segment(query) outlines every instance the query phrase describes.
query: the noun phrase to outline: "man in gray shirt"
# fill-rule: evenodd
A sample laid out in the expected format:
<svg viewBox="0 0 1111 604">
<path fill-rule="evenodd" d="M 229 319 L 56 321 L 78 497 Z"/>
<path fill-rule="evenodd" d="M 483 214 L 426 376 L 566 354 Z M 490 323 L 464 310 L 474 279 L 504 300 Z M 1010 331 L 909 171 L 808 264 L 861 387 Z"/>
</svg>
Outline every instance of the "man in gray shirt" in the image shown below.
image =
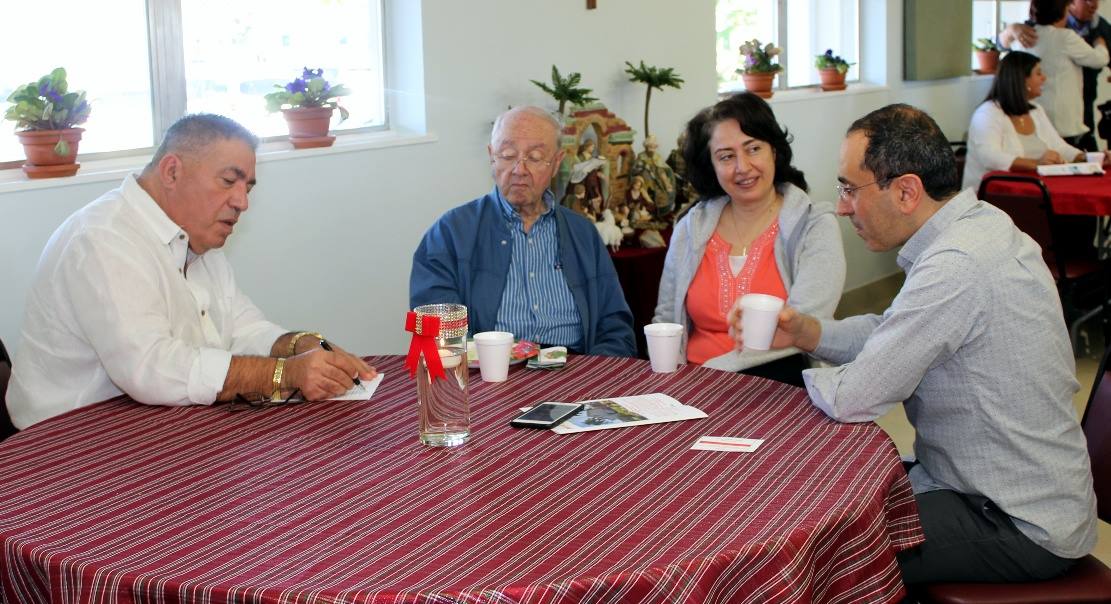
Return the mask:
<svg viewBox="0 0 1111 604">
<path fill-rule="evenodd" d="M 1072 353 L 1057 291 L 1037 245 L 995 207 L 978 200 L 970 189 L 960 192 L 954 157 L 942 132 L 928 114 L 907 105 L 890 105 L 861 118 L 850 127 L 840 153 L 838 214 L 849 218 L 860 237 L 873 252 L 901 248 L 897 261 L 907 274 L 905 284 L 885 314 L 821 321 L 788 307 L 781 313 L 773 347 L 794 346 L 840 366 L 805 370 L 803 375 L 812 403 L 838 422 L 872 421 L 901 401 L 916 432 L 916 463 L 909 471 L 926 539 L 924 544 L 899 554 L 900 566 L 907 584 L 959 581 L 1011 582 L 1047 579 L 1062 573 L 1093 548 L 1097 537 L 1094 493 L 1085 442 L 1070 398 L 1078 390 Z M 733 329 L 739 345 L 744 345 L 737 310 Z"/>
</svg>

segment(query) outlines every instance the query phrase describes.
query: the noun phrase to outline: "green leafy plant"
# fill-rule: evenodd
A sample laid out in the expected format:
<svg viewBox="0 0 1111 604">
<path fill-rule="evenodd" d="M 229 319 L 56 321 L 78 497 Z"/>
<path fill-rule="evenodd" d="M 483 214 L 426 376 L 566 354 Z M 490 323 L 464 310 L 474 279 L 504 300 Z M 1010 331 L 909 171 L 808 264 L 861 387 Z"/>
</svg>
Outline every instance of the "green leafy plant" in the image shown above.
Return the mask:
<svg viewBox="0 0 1111 604">
<path fill-rule="evenodd" d="M 1003 50 L 996 42 L 996 41 L 991 38 L 984 37 L 976 40 L 971 44 L 974 50 L 987 52 L 994 51 L 999 51 Z"/>
<path fill-rule="evenodd" d="M 848 62 L 841 57 L 833 54 L 833 50 L 828 48 L 826 52 L 815 57 L 815 67 L 820 70 L 834 68 L 841 74 L 845 74 L 851 66 L 855 64 Z"/>
<path fill-rule="evenodd" d="M 674 73 L 674 67 L 663 68 L 647 65 L 642 60 L 637 67 L 626 60 L 626 72 L 630 77 L 630 81 L 647 84 L 644 120 L 644 136 L 649 136 L 649 110 L 652 88 L 662 90 L 666 86 L 680 89 L 684 81 L 678 74 Z"/>
<path fill-rule="evenodd" d="M 737 72 L 742 74 L 765 73 L 776 74 L 784 68 L 777 63 L 773 63 L 772 59 L 780 53 L 780 49 L 770 43 L 763 46 L 757 38 L 742 44 L 739 49 L 740 54 L 744 57 L 742 67 L 737 69 Z"/>
<path fill-rule="evenodd" d="M 4 118 L 16 122 L 16 130 L 58 130 L 72 128 L 87 121 L 91 108 L 85 97 L 85 91 L 69 92 L 65 68 L 58 67 L 49 74 L 35 81 L 16 88 L 6 100 L 13 104 L 5 111 Z M 59 140 L 53 150 L 59 155 L 69 154 L 69 144 L 64 140 Z"/>
<path fill-rule="evenodd" d="M 269 112 L 275 112 L 286 109 L 306 107 L 328 107 L 340 110 L 341 122 L 349 117 L 349 112 L 338 103 L 338 97 L 349 95 L 350 91 L 344 86 L 340 84 L 333 85 L 323 78 L 323 69 L 319 68 L 314 70 L 305 67 L 301 76 L 286 85 L 274 85 L 279 89 L 264 96 Z"/>
<path fill-rule="evenodd" d="M 551 96 L 559 103 L 558 112 L 562 117 L 566 105 L 569 101 L 573 106 L 580 106 L 598 100 L 590 95 L 591 89 L 578 87 L 581 82 L 581 74 L 577 72 L 569 73 L 566 78 L 562 77 L 557 67 L 553 64 L 551 72 L 551 87 L 545 83 L 534 80 L 529 80 L 535 85 Z"/>
</svg>

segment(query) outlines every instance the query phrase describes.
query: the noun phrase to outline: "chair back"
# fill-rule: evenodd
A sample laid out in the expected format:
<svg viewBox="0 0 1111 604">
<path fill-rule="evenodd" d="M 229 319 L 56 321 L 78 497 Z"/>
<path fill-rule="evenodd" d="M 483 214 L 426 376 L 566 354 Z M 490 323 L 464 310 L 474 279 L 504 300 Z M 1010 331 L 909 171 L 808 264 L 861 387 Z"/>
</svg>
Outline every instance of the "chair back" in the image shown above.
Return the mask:
<svg viewBox="0 0 1111 604">
<path fill-rule="evenodd" d="M 1105 521 L 1111 521 L 1111 365 L 1111 346 L 1108 346 L 1096 375 L 1088 402 L 1084 412 L 1081 424 L 1086 437 L 1097 501 L 1097 510 L 1099 518 Z"/>
<path fill-rule="evenodd" d="M 6 393 L 11 374 L 11 360 L 1 340 L 0 343 L 0 441 L 17 432 L 10 419 L 10 416 L 6 404 Z"/>
<path fill-rule="evenodd" d="M 1021 231 L 1027 234 L 1041 247 L 1044 260 L 1058 280 L 1077 272 L 1075 262 L 1094 255 L 1094 248 L 1091 244 L 1095 237 L 1096 222 L 1085 216 L 1062 216 L 1054 213 L 1048 190 L 1043 182 L 1035 176 L 1012 174 L 987 175 L 981 182 L 978 197 L 1004 211 Z M 1030 192 L 1026 194 L 1000 193 L 991 185 L 1004 182 L 1027 184 Z"/>
<path fill-rule="evenodd" d="M 963 182 L 963 178 L 964 168 L 966 163 L 968 150 L 966 141 L 950 141 L 949 143 L 950 147 L 954 154 L 956 162 L 958 175 L 958 182 Z"/>
</svg>

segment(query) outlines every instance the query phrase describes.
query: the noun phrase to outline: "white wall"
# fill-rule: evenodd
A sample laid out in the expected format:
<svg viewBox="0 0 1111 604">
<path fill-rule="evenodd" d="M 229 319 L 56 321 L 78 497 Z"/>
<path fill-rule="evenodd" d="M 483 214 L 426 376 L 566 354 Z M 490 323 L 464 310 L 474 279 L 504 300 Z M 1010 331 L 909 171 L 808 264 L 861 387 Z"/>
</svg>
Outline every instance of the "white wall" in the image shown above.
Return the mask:
<svg viewBox="0 0 1111 604">
<path fill-rule="evenodd" d="M 682 89 L 652 94 L 652 127 L 667 152 L 687 118 L 715 100 L 713 0 L 600 0 L 597 10 L 587 11 L 582 0 L 468 0 L 395 0 L 395 15 L 422 10 L 423 46 L 395 58 L 395 71 L 424 55 L 425 126 L 434 142 L 326 155 L 285 153 L 283 159 L 261 158 L 250 210 L 226 246 L 242 286 L 273 319 L 289 327 L 319 330 L 354 351 L 367 354 L 401 352 L 408 343 L 402 330 L 411 254 L 423 231 L 442 211 L 486 192 L 492 185 L 484 151 L 493 117 L 510 104 L 553 104 L 528 79 L 546 80 L 553 62 L 563 71 L 581 71 L 585 86 L 639 131 L 645 90 L 625 80 L 624 60 L 674 67 L 687 81 Z M 964 78 L 934 83 L 901 83 L 901 0 L 862 0 L 866 23 L 863 55 L 880 57 L 862 65 L 868 78 L 891 85 L 859 93 L 777 95 L 772 105 L 781 121 L 795 134 L 796 163 L 806 172 L 815 198 L 832 201 L 839 144 L 849 122 L 871 110 L 897 100 L 913 103 L 931 112 L 951 138 L 961 138 L 974 105 L 984 96 L 989 80 Z M 0 184 L 0 336 L 11 348 L 16 346 L 24 301 L 39 253 L 53 229 L 69 214 L 116 183 L 79 181 L 43 189 L 13 191 Z M 896 271 L 892 254 L 871 254 L 845 224 L 850 288 L 872 281 Z M 414 71 L 391 76 L 413 88 Z M 421 127 L 422 120 L 405 111 L 404 123 Z"/>
</svg>

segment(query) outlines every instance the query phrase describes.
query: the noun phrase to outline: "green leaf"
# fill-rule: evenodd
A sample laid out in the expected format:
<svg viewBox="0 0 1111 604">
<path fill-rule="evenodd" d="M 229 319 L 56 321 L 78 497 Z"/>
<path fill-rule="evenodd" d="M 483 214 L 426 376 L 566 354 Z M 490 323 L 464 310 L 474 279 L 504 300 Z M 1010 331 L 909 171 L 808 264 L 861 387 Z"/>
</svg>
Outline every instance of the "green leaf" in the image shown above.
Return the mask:
<svg viewBox="0 0 1111 604">
<path fill-rule="evenodd" d="M 351 91 L 341 84 L 331 87 L 328 92 L 329 98 L 351 95 Z"/>
<path fill-rule="evenodd" d="M 64 68 L 58 67 L 53 70 L 49 76 L 52 87 L 61 94 L 65 94 L 67 90 L 66 72 Z"/>
<path fill-rule="evenodd" d="M 69 154 L 70 148 L 67 141 L 63 138 L 64 139 L 60 139 L 53 149 L 56 154 L 60 156 L 64 156 Z"/>
</svg>

